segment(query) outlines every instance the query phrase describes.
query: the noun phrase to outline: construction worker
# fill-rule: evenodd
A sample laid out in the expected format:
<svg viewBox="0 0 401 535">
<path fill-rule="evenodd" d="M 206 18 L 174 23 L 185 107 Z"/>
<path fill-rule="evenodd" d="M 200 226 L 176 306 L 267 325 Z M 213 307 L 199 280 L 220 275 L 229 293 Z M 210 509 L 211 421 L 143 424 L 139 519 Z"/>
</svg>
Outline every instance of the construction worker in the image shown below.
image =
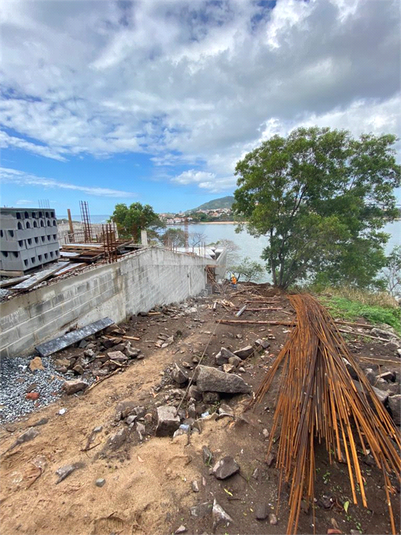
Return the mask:
<svg viewBox="0 0 401 535">
<path fill-rule="evenodd" d="M 231 284 L 233 288 L 236 288 L 237 286 L 237 279 L 234 274 L 232 274 L 231 279 Z"/>
</svg>

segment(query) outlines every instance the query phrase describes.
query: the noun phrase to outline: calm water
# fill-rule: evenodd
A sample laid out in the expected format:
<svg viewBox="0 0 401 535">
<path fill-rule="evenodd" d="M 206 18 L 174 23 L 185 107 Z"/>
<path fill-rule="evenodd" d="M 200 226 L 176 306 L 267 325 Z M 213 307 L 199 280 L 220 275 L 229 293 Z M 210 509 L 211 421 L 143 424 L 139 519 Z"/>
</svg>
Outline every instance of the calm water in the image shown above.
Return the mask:
<svg viewBox="0 0 401 535">
<path fill-rule="evenodd" d="M 245 231 L 238 233 L 235 232 L 236 224 L 195 224 L 188 227 L 190 233 L 201 233 L 205 236 L 204 240 L 206 244 L 218 242 L 218 240 L 227 239 L 232 240 L 240 249 L 236 252 L 240 258 L 249 257 L 253 260 L 263 263 L 260 257 L 267 244 L 267 238 L 264 237 L 256 238 L 252 236 Z M 387 254 L 397 245 L 401 245 L 401 219 L 385 226 L 383 230 L 391 235 L 390 239 L 386 247 Z M 270 278 L 268 273 L 262 282 L 269 282 Z M 175 226 L 172 228 L 184 228 L 180 226 Z"/>
</svg>

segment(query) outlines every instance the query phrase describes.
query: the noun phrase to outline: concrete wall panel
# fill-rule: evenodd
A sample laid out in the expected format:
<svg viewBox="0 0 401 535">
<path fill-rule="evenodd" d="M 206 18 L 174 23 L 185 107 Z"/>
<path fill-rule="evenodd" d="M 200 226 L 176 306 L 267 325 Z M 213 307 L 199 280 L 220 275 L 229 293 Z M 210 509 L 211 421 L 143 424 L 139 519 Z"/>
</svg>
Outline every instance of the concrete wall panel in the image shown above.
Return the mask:
<svg viewBox="0 0 401 535">
<path fill-rule="evenodd" d="M 205 266 L 212 261 L 159 248 L 148 248 L 123 257 L 115 263 L 95 267 L 77 276 L 62 280 L 21 295 L 1 304 L 2 311 L 0 323 L 1 340 L 0 345 L 0 356 L 18 356 L 32 353 L 36 345 L 64 334 L 71 327 L 81 327 L 107 316 L 116 322 L 121 322 L 127 317 L 142 311 L 148 311 L 156 305 L 179 302 L 198 294 L 205 288 L 206 282 Z"/>
</svg>

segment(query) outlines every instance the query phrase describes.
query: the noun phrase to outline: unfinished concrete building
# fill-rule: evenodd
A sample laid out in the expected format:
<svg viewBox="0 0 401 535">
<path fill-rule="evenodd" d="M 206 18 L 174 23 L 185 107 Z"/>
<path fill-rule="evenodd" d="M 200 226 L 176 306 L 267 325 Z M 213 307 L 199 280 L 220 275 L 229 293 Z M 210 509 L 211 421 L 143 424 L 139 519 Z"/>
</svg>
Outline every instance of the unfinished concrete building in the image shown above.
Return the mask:
<svg viewBox="0 0 401 535">
<path fill-rule="evenodd" d="M 51 209 L 35 208 L 24 209 L 12 208 L 0 208 L 0 271 L 22 273 L 32 269 L 40 267 L 59 258 L 59 244 L 57 236 L 57 224 L 55 211 Z"/>
</svg>

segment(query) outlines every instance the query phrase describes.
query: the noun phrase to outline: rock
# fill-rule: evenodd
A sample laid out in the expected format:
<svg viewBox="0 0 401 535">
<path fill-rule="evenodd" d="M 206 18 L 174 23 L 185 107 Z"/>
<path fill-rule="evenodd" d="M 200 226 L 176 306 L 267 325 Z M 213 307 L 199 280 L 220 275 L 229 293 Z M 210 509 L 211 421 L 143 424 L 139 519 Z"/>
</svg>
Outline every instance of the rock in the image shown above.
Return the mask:
<svg viewBox="0 0 401 535">
<path fill-rule="evenodd" d="M 122 401 L 117 404 L 116 409 L 115 417 L 115 421 L 119 421 L 121 419 L 125 419 L 129 416 L 133 414 L 136 414 L 136 403 L 133 401 Z"/>
<path fill-rule="evenodd" d="M 70 365 L 70 360 L 65 358 L 58 358 L 60 359 L 56 359 L 54 362 L 55 367 L 64 367 L 68 368 Z"/>
<path fill-rule="evenodd" d="M 175 382 L 180 385 L 185 385 L 188 381 L 188 377 L 184 371 L 176 364 L 175 363 L 172 373 L 172 377 Z"/>
<path fill-rule="evenodd" d="M 262 431 L 262 433 L 266 440 L 267 439 L 269 438 L 269 432 L 265 427 Z"/>
<path fill-rule="evenodd" d="M 269 523 L 272 525 L 277 525 L 278 522 L 277 519 L 276 515 L 272 513 L 270 513 L 269 516 Z"/>
<path fill-rule="evenodd" d="M 233 520 L 224 510 L 217 502 L 215 498 L 214 501 L 212 510 L 213 524 L 213 529 L 215 529 L 218 524 L 222 522 L 229 523 L 229 522 L 233 522 Z"/>
<path fill-rule="evenodd" d="M 389 396 L 389 392 L 387 391 L 380 390 L 380 389 L 373 386 L 372 387 L 372 388 L 379 400 L 384 404 L 385 404 Z"/>
<path fill-rule="evenodd" d="M 229 456 L 226 456 L 215 464 L 213 468 L 213 473 L 217 479 L 223 480 L 239 472 L 240 468 L 239 466 L 233 458 Z"/>
<path fill-rule="evenodd" d="M 261 347 L 262 349 L 266 349 L 270 347 L 270 343 L 268 340 L 264 339 L 259 339 L 255 341 L 255 344 L 257 347 Z"/>
<path fill-rule="evenodd" d="M 28 400 L 36 401 L 40 396 L 41 395 L 37 392 L 30 392 L 26 394 L 25 398 Z"/>
<path fill-rule="evenodd" d="M 212 464 L 213 460 L 213 454 L 211 451 L 207 446 L 203 446 L 202 448 L 202 452 L 203 458 L 204 463 L 210 466 Z"/>
<path fill-rule="evenodd" d="M 196 379 L 198 389 L 204 392 L 239 393 L 249 393 L 251 390 L 250 386 L 246 384 L 242 378 L 234 374 L 227 374 L 214 368 L 201 365 L 199 364 Z"/>
<path fill-rule="evenodd" d="M 36 357 L 32 359 L 29 365 L 30 370 L 33 372 L 37 370 L 44 370 L 44 366 L 43 365 L 42 360 L 40 357 Z"/>
<path fill-rule="evenodd" d="M 242 361 L 243 360 L 239 358 L 241 357 L 235 356 L 228 358 L 228 363 L 235 367 L 238 367 L 239 365 Z"/>
<path fill-rule="evenodd" d="M 122 353 L 122 351 L 118 350 L 120 351 L 111 351 L 106 353 L 110 360 L 112 360 L 118 362 L 122 362 L 127 361 L 128 357 Z"/>
<path fill-rule="evenodd" d="M 269 508 L 267 504 L 268 503 L 263 502 L 256 505 L 255 512 L 255 516 L 257 520 L 264 520 L 268 517 L 269 513 Z"/>
<path fill-rule="evenodd" d="M 365 371 L 366 378 L 367 378 L 369 382 L 372 386 L 376 383 L 377 379 L 376 375 L 373 370 L 374 369 L 368 368 Z"/>
<path fill-rule="evenodd" d="M 92 359 L 93 358 L 97 355 L 95 353 L 92 348 L 91 350 L 90 348 L 85 350 L 84 349 L 83 355 L 84 353 L 84 356 Z"/>
<path fill-rule="evenodd" d="M 94 426 L 93 433 L 98 433 L 102 431 L 103 430 L 103 426 L 96 426 L 95 428 Z"/>
<path fill-rule="evenodd" d="M 187 529 L 184 525 L 180 525 L 175 532 L 176 535 L 178 535 L 182 533 L 184 533 L 188 530 Z"/>
<path fill-rule="evenodd" d="M 31 427 L 30 429 L 29 429 L 19 437 L 18 438 L 9 449 L 10 450 L 11 450 L 15 447 L 23 443 L 33 440 L 37 436 L 39 435 L 39 431 Z"/>
<path fill-rule="evenodd" d="M 372 334 L 381 338 L 386 338 L 384 339 L 390 340 L 396 337 L 396 335 L 392 332 L 388 330 L 385 330 L 377 328 L 372 328 L 371 331 Z"/>
<path fill-rule="evenodd" d="M 137 415 L 131 414 L 133 415 L 128 416 L 126 420 L 127 425 L 130 425 L 134 423 L 137 418 Z"/>
<path fill-rule="evenodd" d="M 233 371 L 234 369 L 234 365 L 233 365 L 229 363 L 225 363 L 227 364 L 223 364 L 223 370 L 225 373 L 229 373 Z"/>
<path fill-rule="evenodd" d="M 219 402 L 220 398 L 219 394 L 216 392 L 204 392 L 202 397 L 205 404 L 214 404 Z"/>
<path fill-rule="evenodd" d="M 384 380 L 388 382 L 395 382 L 396 380 L 396 373 L 393 371 L 390 371 L 383 373 L 378 376 L 379 378 Z"/>
<path fill-rule="evenodd" d="M 252 346 L 249 345 L 245 347 L 238 350 L 234 351 L 234 355 L 238 356 L 239 357 L 243 360 L 253 355 L 254 354 L 254 350 Z"/>
<path fill-rule="evenodd" d="M 57 482 L 56 480 L 56 484 L 58 484 L 66 478 L 72 473 L 76 470 L 85 467 L 84 463 L 80 462 L 75 463 L 67 465 L 61 467 L 56 471 L 56 475 L 58 475 L 59 476 Z"/>
<path fill-rule="evenodd" d="M 73 371 L 77 373 L 79 375 L 83 375 L 85 371 L 83 367 L 79 364 L 77 364 L 73 367 Z"/>
<path fill-rule="evenodd" d="M 138 434 L 140 442 L 141 441 L 143 440 L 143 435 L 145 435 L 146 431 L 145 424 L 144 426 L 141 422 L 137 422 L 136 425 L 136 430 Z"/>
<path fill-rule="evenodd" d="M 197 481 L 195 481 L 197 480 L 193 481 L 192 480 L 191 487 L 193 491 L 193 492 L 198 493 L 199 491 L 199 485 Z"/>
<path fill-rule="evenodd" d="M 172 436 L 179 426 L 180 424 L 180 419 L 176 412 L 175 407 L 166 405 L 157 407 L 157 417 L 158 421 L 156 431 L 156 436 Z"/>
<path fill-rule="evenodd" d="M 71 395 L 83 390 L 85 390 L 89 385 L 85 382 L 81 380 L 75 380 L 73 381 L 65 381 L 63 384 L 63 389 L 67 395 Z"/>
<path fill-rule="evenodd" d="M 104 480 L 106 479 L 100 478 L 95 481 L 95 485 L 98 487 L 103 487 L 106 481 Z"/>
<path fill-rule="evenodd" d="M 191 399 L 191 398 L 197 401 L 200 401 L 202 398 L 202 393 L 196 385 L 191 385 L 188 390 L 188 398 Z"/>
<path fill-rule="evenodd" d="M 201 504 L 199 504 L 190 508 L 190 515 L 195 518 L 203 518 L 208 515 L 212 512 L 213 504 L 209 502 L 205 502 Z"/>
<path fill-rule="evenodd" d="M 347 359 L 343 357 L 342 359 L 345 364 L 349 374 L 350 375 L 352 379 L 358 379 L 358 376 L 355 370 Z"/>
<path fill-rule="evenodd" d="M 132 358 L 136 358 L 140 354 L 140 350 L 132 347 L 130 342 L 128 342 L 125 348 L 124 353 L 127 357 Z"/>
<path fill-rule="evenodd" d="M 391 411 L 392 417 L 396 425 L 399 426 L 401 425 L 401 395 L 397 394 L 395 395 L 389 396 L 388 401 L 389 407 Z"/>
<path fill-rule="evenodd" d="M 234 353 L 223 347 L 222 347 L 219 353 L 215 356 L 215 360 L 216 364 L 220 366 L 226 363 L 228 363 L 229 359 L 230 358 L 235 357 Z"/>
<path fill-rule="evenodd" d="M 226 415 L 234 417 L 234 412 L 232 408 L 229 405 L 222 403 L 219 408 L 218 410 L 218 414 L 221 415 Z"/>
<path fill-rule="evenodd" d="M 49 420 L 48 418 L 41 418 L 40 420 L 33 424 L 32 423 L 32 427 L 36 427 L 47 424 Z"/>
<path fill-rule="evenodd" d="M 115 451 L 119 449 L 126 441 L 128 437 L 128 433 L 126 428 L 122 428 L 122 429 L 118 431 L 118 432 L 108 439 L 108 440 L 105 446 L 104 450 L 110 450 Z"/>
<path fill-rule="evenodd" d="M 267 465 L 267 466 L 271 467 L 274 462 L 275 462 L 276 458 L 276 457 L 271 451 L 267 456 L 265 461 Z"/>
</svg>

